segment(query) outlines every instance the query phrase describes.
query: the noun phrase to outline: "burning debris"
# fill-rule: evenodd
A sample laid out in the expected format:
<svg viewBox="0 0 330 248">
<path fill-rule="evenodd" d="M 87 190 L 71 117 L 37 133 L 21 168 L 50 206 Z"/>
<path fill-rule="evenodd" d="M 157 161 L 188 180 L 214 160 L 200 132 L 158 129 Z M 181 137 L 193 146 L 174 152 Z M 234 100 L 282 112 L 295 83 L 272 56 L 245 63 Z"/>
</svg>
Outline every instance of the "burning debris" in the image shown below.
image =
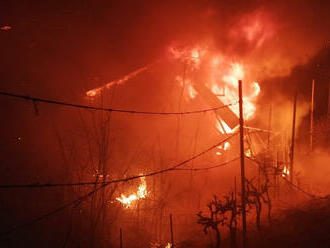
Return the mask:
<svg viewBox="0 0 330 248">
<path fill-rule="evenodd" d="M 90 90 L 86 92 L 86 96 L 92 98 L 98 96 L 102 91 L 102 90 L 111 88 L 113 85 L 118 84 L 122 84 L 131 79 L 135 77 L 141 73 L 147 70 L 151 66 L 144 66 L 130 73 L 119 79 L 111 81 L 112 82 L 107 83 L 103 86 L 96 88 Z"/>
<path fill-rule="evenodd" d="M 210 49 L 198 46 L 191 48 L 184 48 L 180 49 L 171 47 L 169 50 L 173 57 L 175 59 L 185 64 L 187 72 L 184 78 L 178 75 L 176 79 L 183 87 L 187 87 L 186 93 L 190 99 L 194 99 L 198 94 L 202 94 L 202 98 L 207 96 L 203 95 L 205 89 L 201 91 L 201 85 L 211 91 L 217 99 L 211 104 L 217 104 L 216 106 L 222 103 L 222 105 L 230 104 L 238 101 L 238 80 L 245 80 L 244 97 L 244 114 L 245 119 L 249 119 L 254 116 L 256 110 L 255 103 L 260 91 L 260 85 L 256 82 L 250 82 L 246 77 L 247 73 L 244 65 L 227 57 L 219 52 L 212 52 Z M 236 105 L 228 106 L 238 118 L 238 106 Z"/>
<path fill-rule="evenodd" d="M 221 110 L 221 114 L 216 114 L 215 126 L 217 127 L 220 133 L 224 134 L 233 133 L 234 129 L 238 127 L 238 118 L 239 112 L 237 103 L 238 99 L 238 80 L 244 80 L 245 84 L 244 91 L 244 116 L 247 121 L 254 116 L 256 110 L 255 103 L 260 92 L 260 87 L 258 83 L 249 80 L 250 76 L 247 66 L 232 59 L 219 51 L 215 52 L 211 49 L 200 45 L 192 46 L 185 46 L 173 45 L 168 48 L 170 58 L 184 65 L 185 71 L 184 76 L 178 75 L 173 79 L 184 89 L 185 95 L 187 100 L 192 100 L 199 95 L 210 107 L 227 105 L 229 106 Z M 86 95 L 91 98 L 98 96 L 103 89 L 109 89 L 112 85 L 124 83 L 149 69 L 150 65 L 141 68 L 117 80 L 112 81 L 100 87 L 87 91 Z"/>
</svg>

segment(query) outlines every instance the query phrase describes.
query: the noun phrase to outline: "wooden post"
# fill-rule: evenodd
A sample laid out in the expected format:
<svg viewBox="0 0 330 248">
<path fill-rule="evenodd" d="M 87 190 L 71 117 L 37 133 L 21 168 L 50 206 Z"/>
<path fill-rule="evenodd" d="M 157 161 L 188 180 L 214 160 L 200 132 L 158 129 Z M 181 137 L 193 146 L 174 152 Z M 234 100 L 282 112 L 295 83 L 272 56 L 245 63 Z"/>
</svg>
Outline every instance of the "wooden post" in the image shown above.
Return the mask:
<svg viewBox="0 0 330 248">
<path fill-rule="evenodd" d="M 171 241 L 171 248 L 174 248 L 174 242 L 173 229 L 172 214 L 170 214 L 170 227 Z"/>
<path fill-rule="evenodd" d="M 326 139 L 327 137 L 326 141 L 327 140 L 326 144 L 329 146 L 330 146 L 330 136 L 329 132 L 330 124 L 329 126 L 330 120 L 330 81 L 329 79 L 328 86 L 328 110 L 326 119 L 327 121 L 326 130 L 327 128 L 327 134 Z"/>
<path fill-rule="evenodd" d="M 314 151 L 313 150 L 313 132 L 314 126 L 313 128 L 314 124 L 314 93 L 315 85 L 315 81 L 313 78 L 312 82 L 311 97 L 310 118 L 310 152 Z"/>
<path fill-rule="evenodd" d="M 269 107 L 269 111 L 268 126 L 268 135 L 267 139 L 268 153 L 270 150 L 270 140 L 272 125 L 272 102 Z"/>
<path fill-rule="evenodd" d="M 234 199 L 236 202 L 237 196 L 237 189 L 236 176 L 234 178 Z"/>
<path fill-rule="evenodd" d="M 327 123 L 326 129 L 327 127 L 327 143 L 330 147 L 330 135 L 328 131 L 330 127 L 329 128 L 330 118 L 330 80 L 328 83 L 328 102 L 327 117 L 326 116 L 327 120 L 326 118 L 328 125 Z"/>
<path fill-rule="evenodd" d="M 329 80 L 328 87 L 328 103 L 327 116 L 327 120 L 330 121 L 330 82 Z"/>
<path fill-rule="evenodd" d="M 122 234 L 122 230 L 120 227 L 120 248 L 123 248 L 123 239 Z"/>
<path fill-rule="evenodd" d="M 293 183 L 294 165 L 294 159 L 295 141 L 295 130 L 296 122 L 296 118 L 297 100 L 298 88 L 296 85 L 295 94 L 294 92 L 293 109 L 293 113 L 292 130 L 291 144 L 290 161 L 290 171 L 289 169 L 290 175 L 290 182 Z"/>
<path fill-rule="evenodd" d="M 235 213 L 237 210 L 237 186 L 236 175 L 234 178 L 234 199 L 235 205 L 234 203 Z M 237 221 L 235 221 L 235 227 L 237 230 Z"/>
<path fill-rule="evenodd" d="M 247 248 L 246 229 L 246 203 L 245 182 L 245 173 L 244 156 L 245 158 L 244 149 L 244 130 L 243 109 L 243 104 L 242 85 L 242 81 L 240 80 L 238 81 L 239 95 L 239 110 L 240 138 L 240 145 L 241 175 L 241 192 L 242 212 L 242 228 L 243 244 L 243 248 Z"/>
<path fill-rule="evenodd" d="M 234 224 L 234 230 L 233 234 L 229 235 L 231 236 L 231 244 L 230 246 L 234 248 L 237 248 L 237 190 L 236 179 L 236 175 L 234 178 L 234 191 L 232 196 L 233 198 L 233 208 L 232 217 L 233 215 L 235 219 Z M 232 232 L 232 230 L 229 231 Z"/>
</svg>

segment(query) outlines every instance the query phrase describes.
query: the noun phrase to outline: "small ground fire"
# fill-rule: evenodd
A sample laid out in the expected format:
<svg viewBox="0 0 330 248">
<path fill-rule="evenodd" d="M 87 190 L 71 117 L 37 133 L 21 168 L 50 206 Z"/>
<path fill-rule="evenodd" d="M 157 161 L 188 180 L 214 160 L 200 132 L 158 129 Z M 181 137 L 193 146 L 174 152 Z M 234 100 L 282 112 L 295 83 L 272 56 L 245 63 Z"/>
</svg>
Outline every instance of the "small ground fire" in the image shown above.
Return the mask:
<svg viewBox="0 0 330 248">
<path fill-rule="evenodd" d="M 141 177 L 141 181 L 139 186 L 137 192 L 129 195 L 130 196 L 125 196 L 125 194 L 121 194 L 121 196 L 116 198 L 116 200 L 120 202 L 127 208 L 131 207 L 134 202 L 138 200 L 146 198 L 147 194 L 148 196 L 147 186 L 146 182 L 145 177 Z"/>
</svg>

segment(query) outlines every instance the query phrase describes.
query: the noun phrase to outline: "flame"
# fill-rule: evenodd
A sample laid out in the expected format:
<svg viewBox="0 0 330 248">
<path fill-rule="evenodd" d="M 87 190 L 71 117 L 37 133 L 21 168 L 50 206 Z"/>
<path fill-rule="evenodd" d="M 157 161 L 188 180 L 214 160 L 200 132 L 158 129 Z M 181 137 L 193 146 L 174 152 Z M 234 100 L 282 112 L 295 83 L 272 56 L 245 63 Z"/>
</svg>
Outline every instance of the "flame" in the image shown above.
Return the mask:
<svg viewBox="0 0 330 248">
<path fill-rule="evenodd" d="M 286 167 L 288 166 L 284 166 L 282 173 L 282 177 L 285 177 L 290 175 L 290 172 L 288 168 Z"/>
<path fill-rule="evenodd" d="M 137 194 L 139 199 L 145 198 L 147 195 L 147 189 L 145 177 L 142 177 L 141 179 L 141 183 L 138 189 L 138 190 Z"/>
<path fill-rule="evenodd" d="M 174 59 L 176 59 L 188 66 L 188 72 L 201 72 L 203 75 L 203 82 L 194 82 L 192 75 L 186 74 L 184 82 L 182 76 L 177 76 L 176 79 L 180 84 L 181 86 L 185 86 L 186 95 L 188 99 L 194 99 L 198 93 L 194 87 L 194 83 L 204 83 L 211 91 L 215 95 L 225 104 L 232 104 L 238 101 L 238 80 L 243 80 L 243 108 L 245 120 L 251 119 L 254 115 L 256 110 L 255 102 L 260 92 L 260 87 L 258 83 L 248 80 L 248 71 L 246 66 L 242 63 L 233 60 L 218 52 L 214 54 L 207 49 L 200 46 L 190 48 L 188 47 L 183 48 L 171 47 L 170 50 Z M 224 120 L 216 120 L 216 128 L 222 133 L 232 133 L 234 130 L 230 128 Z M 239 106 L 237 105 L 228 106 L 238 118 L 239 115 Z M 251 30 L 251 37 L 253 36 L 255 31 Z M 198 70 L 202 67 L 203 65 L 203 70 Z"/>
<path fill-rule="evenodd" d="M 187 65 L 189 65 L 189 69 L 192 71 L 199 69 L 202 62 L 202 58 L 206 55 L 207 51 L 207 50 L 199 46 L 196 46 L 192 48 L 187 47 L 171 46 L 169 48 L 169 52 L 171 57 L 185 63 Z"/>
<path fill-rule="evenodd" d="M 229 85 L 230 85 L 236 88 L 238 87 L 238 80 L 243 79 L 244 77 L 244 72 L 243 67 L 241 64 L 237 63 L 230 63 L 230 68 L 226 74 L 222 77 L 223 81 Z"/>
<path fill-rule="evenodd" d="M 123 194 L 122 193 L 120 198 L 115 198 L 128 208 L 131 204 L 134 201 L 138 199 L 136 194 L 132 194 L 127 197 Z"/>
<path fill-rule="evenodd" d="M 171 248 L 172 246 L 172 244 L 168 242 L 166 246 L 164 247 L 167 248 Z"/>
<path fill-rule="evenodd" d="M 131 194 L 128 196 L 121 194 L 121 196 L 116 198 L 116 200 L 118 200 L 120 202 L 127 208 L 131 207 L 133 202 L 137 200 L 146 198 L 147 194 L 148 194 L 147 190 L 147 186 L 146 182 L 145 177 L 141 177 L 141 182 L 136 193 Z"/>
<path fill-rule="evenodd" d="M 227 141 L 222 145 L 217 146 L 218 149 L 226 151 L 227 150 L 230 148 L 230 143 Z"/>
<path fill-rule="evenodd" d="M 230 143 L 228 141 L 224 143 L 224 148 L 222 149 L 227 150 L 230 148 Z"/>
<path fill-rule="evenodd" d="M 225 143 L 218 146 L 216 147 L 221 151 L 217 151 L 216 154 L 217 156 L 221 156 L 223 153 L 221 152 L 225 151 L 229 150 L 229 149 L 231 145 L 227 140 Z"/>
<path fill-rule="evenodd" d="M 190 58 L 191 56 L 191 60 L 194 64 L 196 69 L 197 67 L 197 70 L 200 66 L 201 62 L 201 56 L 200 51 L 196 48 L 195 48 L 191 51 Z"/>
<path fill-rule="evenodd" d="M 229 68 L 225 74 L 222 78 L 224 85 L 225 96 L 220 99 L 226 104 L 230 104 L 238 100 L 238 80 L 245 80 L 245 75 L 244 66 L 239 63 L 231 63 Z M 258 83 L 254 82 L 250 83 L 250 82 L 243 81 L 243 103 L 244 119 L 247 120 L 254 116 L 256 110 L 255 103 L 256 98 L 260 92 L 260 87 Z M 238 105 L 230 106 L 231 110 L 235 113 L 238 118 L 239 115 L 239 109 Z M 213 91 L 214 94 L 217 94 L 217 91 Z"/>
<path fill-rule="evenodd" d="M 248 149 L 245 153 L 245 154 L 247 157 L 251 157 L 252 153 L 250 149 Z"/>
<path fill-rule="evenodd" d="M 92 89 L 86 92 L 86 96 L 89 97 L 94 97 L 100 94 L 103 89 L 108 88 L 109 88 L 115 84 L 122 84 L 131 79 L 132 78 L 136 77 L 139 74 L 147 70 L 150 66 L 149 64 L 149 66 L 145 66 L 138 69 L 130 73 L 119 79 L 115 80 L 112 81 L 100 87 Z"/>
<path fill-rule="evenodd" d="M 184 91 L 185 96 L 189 99 L 192 99 L 196 97 L 197 96 L 197 92 L 193 86 L 190 79 L 184 79 L 180 76 L 177 76 L 176 79 L 183 88 L 184 86 Z"/>
<path fill-rule="evenodd" d="M 236 127 L 233 129 L 230 128 L 226 123 L 226 122 L 221 119 L 220 120 L 219 122 L 217 119 L 216 124 L 216 128 L 223 134 L 229 134 L 234 133 L 237 127 Z"/>
<path fill-rule="evenodd" d="M 192 85 L 188 85 L 187 88 L 188 93 L 190 98 L 192 99 L 196 97 L 197 96 L 197 92 L 193 86 Z"/>
</svg>

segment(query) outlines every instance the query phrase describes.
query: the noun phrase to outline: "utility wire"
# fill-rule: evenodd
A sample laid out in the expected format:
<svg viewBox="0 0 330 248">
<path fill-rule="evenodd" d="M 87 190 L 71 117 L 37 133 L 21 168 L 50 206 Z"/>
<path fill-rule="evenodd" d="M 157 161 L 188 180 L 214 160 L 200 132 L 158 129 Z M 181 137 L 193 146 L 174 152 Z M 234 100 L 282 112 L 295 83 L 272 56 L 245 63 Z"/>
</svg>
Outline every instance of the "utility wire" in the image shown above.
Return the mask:
<svg viewBox="0 0 330 248">
<path fill-rule="evenodd" d="M 56 209 L 34 219 L 30 221 L 20 225 L 15 226 L 8 230 L 0 233 L 0 237 L 1 236 L 7 235 L 15 231 L 37 223 L 55 214 L 64 210 L 69 207 L 74 206 L 78 206 L 83 201 L 90 197 L 94 194 L 101 189 L 106 187 L 109 185 L 114 183 L 125 182 L 139 178 L 144 177 L 148 177 L 167 172 L 175 170 L 179 167 L 203 155 L 238 134 L 239 133 L 234 133 L 234 134 L 224 139 L 220 142 L 210 147 L 196 155 L 188 159 L 187 159 L 180 163 L 168 168 L 152 172 L 147 174 L 141 175 L 132 176 L 127 178 L 119 179 L 96 183 L 98 184 L 103 184 L 86 194 L 72 201 L 61 206 Z M 79 183 L 75 184 L 51 184 L 51 187 L 58 186 L 69 186 L 82 185 Z M 49 187 L 50 183 L 45 185 L 37 185 L 34 187 Z M 25 185 L 11 185 L 17 188 L 17 186 L 21 187 Z M 88 184 L 97 184 L 94 182 L 88 182 Z M 82 184 L 86 185 L 87 183 Z"/>
<path fill-rule="evenodd" d="M 220 164 L 208 167 L 200 168 L 178 168 L 174 170 L 177 170 L 192 171 L 196 171 L 209 170 L 217 168 L 222 167 L 230 163 L 240 159 L 240 157 L 237 157 L 237 158 L 230 160 Z"/>
<path fill-rule="evenodd" d="M 325 199 L 325 197 L 318 196 L 308 192 L 302 189 L 302 188 L 295 184 L 291 182 L 286 178 L 285 177 L 281 177 L 283 180 L 287 182 L 290 186 L 295 188 L 299 191 L 300 191 L 305 194 L 312 198 L 319 199 Z"/>
<path fill-rule="evenodd" d="M 279 177 L 281 178 L 285 181 L 292 187 L 312 198 L 322 199 L 326 198 L 324 197 L 318 196 L 308 192 L 303 189 L 297 185 L 291 182 L 287 179 L 284 177 Z M 262 162 L 259 161 L 255 159 L 253 159 L 247 156 L 244 156 L 251 161 L 252 161 L 258 165 L 259 166 L 261 166 Z M 276 170 L 278 170 L 278 168 L 274 166 L 269 166 L 275 169 Z"/>
<path fill-rule="evenodd" d="M 151 112 L 147 111 L 129 110 L 119 109 L 109 108 L 97 107 L 88 105 L 84 105 L 49 99 L 43 98 L 32 97 L 27 95 L 23 95 L 11 93 L 0 91 L 0 95 L 16 98 L 28 100 L 32 101 L 34 104 L 38 102 L 42 102 L 45 103 L 65 106 L 75 108 L 86 109 L 98 111 L 116 112 L 125 113 L 135 114 L 156 115 L 184 115 L 202 113 L 213 111 L 217 111 L 217 110 L 231 106 L 237 104 L 237 102 L 231 104 L 223 105 L 218 107 L 210 108 L 202 110 L 191 111 L 181 112 Z"/>
<path fill-rule="evenodd" d="M 109 184 L 104 184 L 99 187 L 80 197 L 72 201 L 61 206 L 54 210 L 47 213 L 32 220 L 20 225 L 17 225 L 6 231 L 0 233 L 0 237 L 1 236 L 7 235 L 19 229 L 21 229 L 29 226 L 39 222 L 55 214 L 64 210 L 69 207 L 74 206 L 78 206 L 81 202 L 85 200 L 101 189 L 107 186 Z"/>
<path fill-rule="evenodd" d="M 126 178 L 116 179 L 108 181 L 104 181 L 96 182 L 95 181 L 72 183 L 63 183 L 33 184 L 16 184 L 4 185 L 0 185 L 0 189 L 26 188 L 41 188 L 56 187 L 79 186 L 93 185 L 100 184 L 110 184 L 130 181 L 136 179 L 143 177 L 148 177 L 171 171 L 179 170 L 177 168 L 203 155 L 218 146 L 227 141 L 238 134 L 239 133 L 235 133 L 230 136 L 227 137 L 220 142 L 199 153 L 192 157 L 183 161 L 183 162 L 168 168 L 159 170 L 145 174 L 143 174 L 132 176 Z M 186 168 L 190 170 L 192 169 Z"/>
</svg>

